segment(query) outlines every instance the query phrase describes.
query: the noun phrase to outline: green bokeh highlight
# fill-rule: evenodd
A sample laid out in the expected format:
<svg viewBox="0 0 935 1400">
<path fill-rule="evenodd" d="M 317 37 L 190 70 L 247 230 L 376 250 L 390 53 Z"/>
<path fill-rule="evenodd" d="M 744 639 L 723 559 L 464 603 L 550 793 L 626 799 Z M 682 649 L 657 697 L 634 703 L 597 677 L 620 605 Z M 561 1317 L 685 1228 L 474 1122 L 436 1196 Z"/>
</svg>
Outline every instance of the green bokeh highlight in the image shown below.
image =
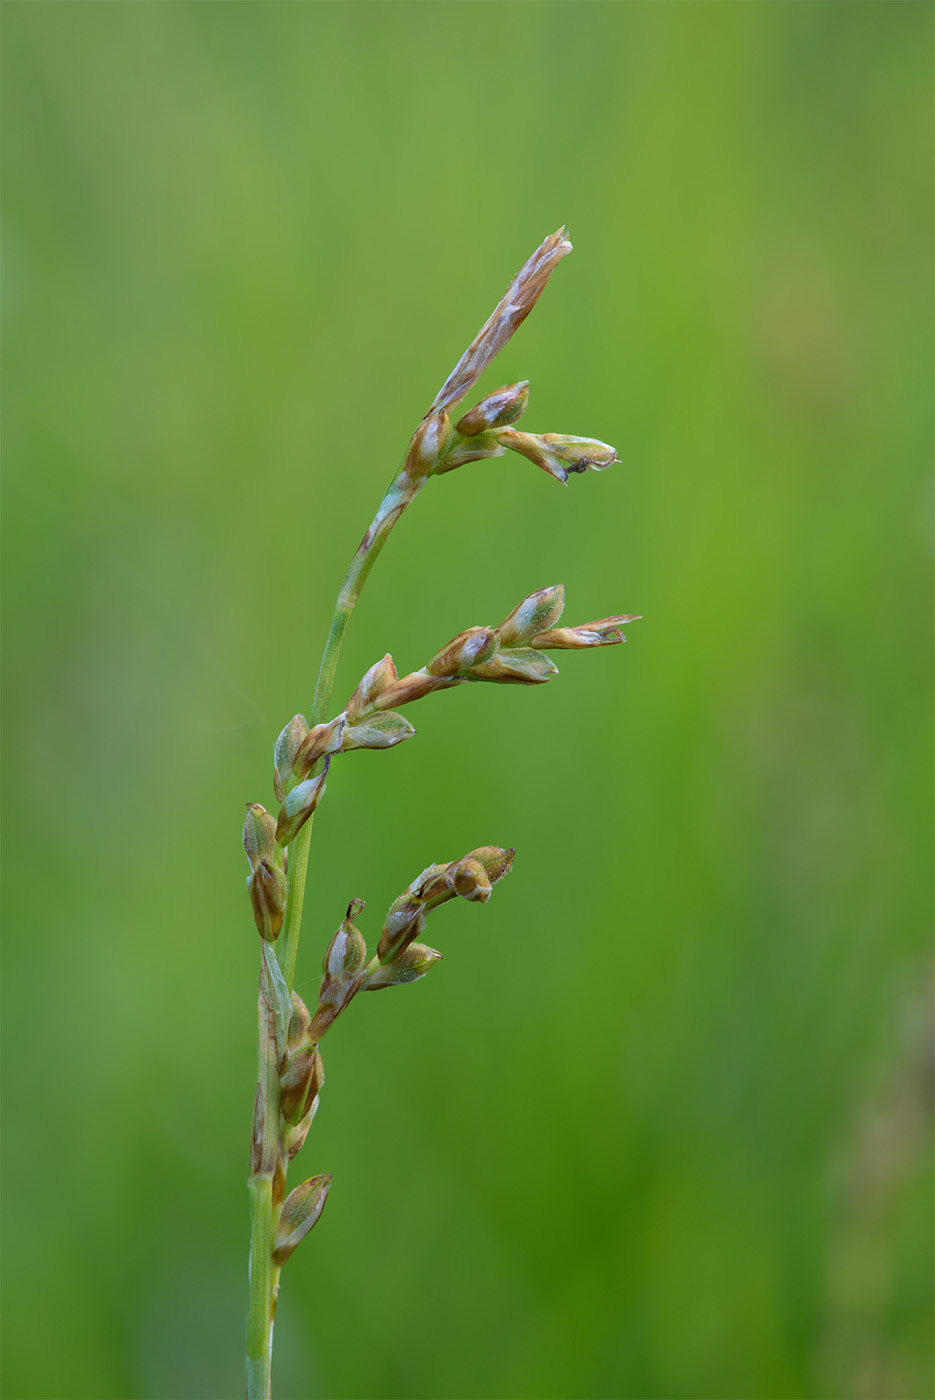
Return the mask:
<svg viewBox="0 0 935 1400">
<path fill-rule="evenodd" d="M 287 1265 L 276 1331 L 279 1398 L 766 1397 L 919 1400 L 932 1394 L 928 1042 L 931 999 L 930 602 L 932 9 L 924 4 L 61 4 L 4 5 L 6 846 L 4 1394 L 11 1400 L 241 1395 L 257 955 L 238 837 L 245 800 L 270 801 L 270 744 L 310 693 L 337 582 L 416 421 L 517 266 L 562 221 L 577 247 L 481 389 L 530 378 L 529 428 L 593 435 L 617 445 L 624 465 L 561 488 L 520 458 L 471 465 L 431 484 L 390 542 L 352 623 L 338 693 L 388 648 L 410 670 L 459 628 L 498 621 L 529 590 L 564 581 L 571 623 L 618 610 L 643 613 L 624 648 L 560 657 L 561 677 L 536 691 L 465 687 L 412 708 L 419 737 L 395 751 L 341 759 L 318 817 L 298 983 L 313 998 L 321 951 L 352 895 L 371 901 L 360 925 L 375 942 L 382 909 L 423 866 L 489 842 L 517 847 L 516 870 L 487 907 L 447 907 L 432 922 L 446 961 L 422 984 L 358 1003 L 327 1041 L 324 1104 L 298 1167 L 335 1174 L 324 1222 Z"/>
</svg>

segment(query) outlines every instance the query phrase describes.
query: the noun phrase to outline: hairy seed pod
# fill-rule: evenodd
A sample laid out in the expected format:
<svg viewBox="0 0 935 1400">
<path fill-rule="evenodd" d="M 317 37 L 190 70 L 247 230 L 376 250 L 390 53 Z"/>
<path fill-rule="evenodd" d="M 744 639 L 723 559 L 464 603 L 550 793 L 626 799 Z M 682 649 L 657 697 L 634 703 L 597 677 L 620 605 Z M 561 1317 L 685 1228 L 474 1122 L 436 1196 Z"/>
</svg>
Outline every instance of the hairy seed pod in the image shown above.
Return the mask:
<svg viewBox="0 0 935 1400">
<path fill-rule="evenodd" d="M 320 759 L 340 750 L 346 722 L 345 716 L 341 714 L 332 721 L 315 726 L 309 730 L 299 747 L 294 757 L 292 770 L 295 776 L 301 779 L 305 777 Z"/>
<path fill-rule="evenodd" d="M 369 668 L 359 683 L 349 701 L 345 711 L 348 725 L 355 724 L 362 712 L 369 708 L 382 692 L 397 679 L 397 671 L 391 655 L 387 653 L 382 659 Z"/>
<path fill-rule="evenodd" d="M 274 861 L 276 854 L 276 844 L 275 840 L 276 820 L 263 806 L 257 803 L 249 803 L 243 829 L 243 846 L 252 870 L 255 871 L 262 860 Z"/>
<path fill-rule="evenodd" d="M 485 627 L 473 627 L 457 635 L 431 659 L 425 668 L 429 675 L 440 677 L 453 677 L 462 675 L 473 667 L 487 661 L 496 654 L 499 646 L 499 639 L 493 630 Z"/>
<path fill-rule="evenodd" d="M 310 1231 L 320 1218 L 331 1184 L 331 1174 L 313 1177 L 291 1191 L 282 1208 L 273 1244 L 273 1263 L 280 1266 L 286 1261 L 301 1241 Z"/>
<path fill-rule="evenodd" d="M 280 1079 L 280 1111 L 286 1123 L 295 1126 L 305 1117 L 324 1083 L 324 1067 L 317 1045 L 309 1042 L 292 1053 L 289 1057 Z"/>
<path fill-rule="evenodd" d="M 286 793 L 294 784 L 293 765 L 298 750 L 310 730 L 302 714 L 296 714 L 293 718 L 283 729 L 277 739 L 274 748 L 274 773 L 273 784 L 276 797 L 280 803 L 284 800 Z"/>
<path fill-rule="evenodd" d="M 492 428 L 510 425 L 519 419 L 526 410 L 529 397 L 529 381 L 522 381 L 501 388 L 486 397 L 464 415 L 456 425 L 456 431 L 464 437 L 470 437 Z"/>
<path fill-rule="evenodd" d="M 558 673 L 558 669 L 546 654 L 528 647 L 514 648 L 502 648 L 490 662 L 474 667 L 468 674 L 469 679 L 494 683 L 531 685 L 545 683 Z"/>
<path fill-rule="evenodd" d="M 325 785 L 326 770 L 316 777 L 307 779 L 300 783 L 287 794 L 280 811 L 276 831 L 276 840 L 282 846 L 289 844 L 318 806 L 324 794 Z"/>
<path fill-rule="evenodd" d="M 445 455 L 453 432 L 447 412 L 432 412 L 424 419 L 412 437 L 402 471 L 412 481 L 422 481 L 435 470 Z"/>
<path fill-rule="evenodd" d="M 561 616 L 564 605 L 564 589 L 562 585 L 556 585 L 533 593 L 524 599 L 496 630 L 500 638 L 501 648 L 513 648 L 530 643 L 535 634 L 555 626 Z"/>
<path fill-rule="evenodd" d="M 614 615 L 573 627 L 564 627 L 541 632 L 532 639 L 536 647 L 555 649 L 581 649 L 616 644 L 626 641 L 625 636 L 620 630 L 621 626 L 636 620 L 640 620 L 640 615 Z"/>
<path fill-rule="evenodd" d="M 363 986 L 363 990 L 373 990 L 408 983 L 422 978 L 432 966 L 443 958 L 441 953 L 425 945 L 414 942 L 408 945 L 388 964 L 380 964 L 366 976 Z"/>
<path fill-rule="evenodd" d="M 255 871 L 248 877 L 247 886 L 257 928 L 262 937 L 269 942 L 274 942 L 281 930 L 284 919 L 287 890 L 286 879 L 280 867 L 264 859 L 259 862 Z"/>
</svg>

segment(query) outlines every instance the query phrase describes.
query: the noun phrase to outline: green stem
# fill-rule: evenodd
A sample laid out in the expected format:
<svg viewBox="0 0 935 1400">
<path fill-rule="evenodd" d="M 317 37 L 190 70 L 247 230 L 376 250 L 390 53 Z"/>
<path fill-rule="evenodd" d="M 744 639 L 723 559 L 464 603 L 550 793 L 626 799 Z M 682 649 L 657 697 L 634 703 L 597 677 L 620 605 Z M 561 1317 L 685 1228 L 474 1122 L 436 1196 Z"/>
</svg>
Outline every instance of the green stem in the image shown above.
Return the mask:
<svg viewBox="0 0 935 1400">
<path fill-rule="evenodd" d="M 310 718 L 312 726 L 327 720 L 338 661 L 348 623 L 363 586 L 392 528 L 424 484 L 424 479 L 413 483 L 400 474 L 390 486 L 369 528 L 357 549 L 337 598 L 321 663 Z M 279 942 L 279 956 L 283 974 L 290 989 L 293 985 L 306 882 L 313 819 L 309 819 L 289 847 L 287 902 L 282 933 Z"/>
<path fill-rule="evenodd" d="M 261 976 L 257 1100 L 259 1122 L 255 1125 L 254 1170 L 249 1183 L 251 1208 L 250 1294 L 247 1335 L 247 1400 L 270 1400 L 273 1320 L 280 1271 L 272 1262 L 273 1241 L 281 1202 L 274 1200 L 276 1176 L 280 1168 L 279 1066 L 277 1062 L 274 1012 L 264 996 Z M 353 558 L 336 603 L 322 659 L 312 707 L 311 725 L 327 719 L 339 656 L 347 626 L 361 590 L 393 526 L 424 485 L 424 479 L 413 483 L 402 472 L 392 483 Z M 278 946 L 280 967 L 290 992 L 293 986 L 307 874 L 312 824 L 311 817 L 288 848 L 286 912 Z"/>
<path fill-rule="evenodd" d="M 274 1200 L 274 1185 L 280 1158 L 280 1088 L 277 1057 L 275 1013 L 264 991 L 264 976 L 261 970 L 258 1016 L 258 1087 L 252 1146 L 253 1173 L 249 1182 L 251 1213 L 250 1286 L 246 1354 L 248 1383 L 247 1400 L 270 1400 L 273 1317 L 278 1270 L 274 1270 L 272 1252 L 278 1205 Z"/>
</svg>

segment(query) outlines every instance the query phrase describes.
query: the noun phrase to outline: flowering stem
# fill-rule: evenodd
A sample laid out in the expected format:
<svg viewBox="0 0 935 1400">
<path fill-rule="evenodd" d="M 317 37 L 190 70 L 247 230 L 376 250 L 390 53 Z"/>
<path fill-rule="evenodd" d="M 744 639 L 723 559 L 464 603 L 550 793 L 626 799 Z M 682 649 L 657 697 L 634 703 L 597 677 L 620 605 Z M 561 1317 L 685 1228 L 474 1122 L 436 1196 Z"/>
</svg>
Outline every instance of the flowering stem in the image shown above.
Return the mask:
<svg viewBox="0 0 935 1400">
<path fill-rule="evenodd" d="M 424 480 L 413 482 L 401 475 L 389 487 L 371 524 L 357 549 L 337 598 L 320 666 L 310 718 L 312 726 L 327 720 L 338 661 L 348 623 L 363 586 L 392 528 L 424 484 Z M 287 985 L 291 991 L 294 977 L 305 890 L 313 818 L 309 818 L 290 846 L 287 903 L 279 949 L 280 962 Z"/>
<path fill-rule="evenodd" d="M 253 1173 L 249 1182 L 251 1213 L 250 1286 L 246 1354 L 248 1383 L 247 1400 L 270 1400 L 273 1320 L 278 1269 L 274 1268 L 272 1254 L 278 1205 L 274 1200 L 275 1179 L 280 1155 L 279 1130 L 280 1083 L 278 1069 L 274 1014 L 265 992 L 265 980 L 261 973 L 258 1007 L 258 1083 L 252 1147 Z"/>
<path fill-rule="evenodd" d="M 279 1270 L 272 1261 L 274 1235 L 281 1204 L 274 1199 L 275 1178 L 280 1159 L 280 1086 L 272 1008 L 267 1004 L 261 979 L 259 1026 L 257 1108 L 254 1127 L 254 1170 L 249 1182 L 251 1214 L 250 1288 L 247 1336 L 247 1400 L 270 1400 L 273 1325 Z M 339 656 L 349 619 L 365 582 L 393 526 L 424 484 L 424 479 L 413 483 L 401 473 L 390 486 L 355 554 L 337 598 L 317 681 L 311 716 L 313 726 L 327 719 Z M 289 846 L 287 903 L 279 946 L 279 962 L 289 992 L 293 986 L 306 883 L 313 818 L 309 819 Z"/>
<path fill-rule="evenodd" d="M 281 1073 L 288 1097 L 292 1092 L 288 1037 L 291 1012 L 307 1009 L 290 1001 L 295 972 L 313 823 L 309 811 L 298 831 L 281 823 L 292 815 L 285 804 L 277 822 L 258 804 L 250 804 L 243 842 L 253 869 L 250 890 L 257 926 L 264 940 L 278 937 L 278 958 L 272 941 L 263 943 L 259 998 L 258 1082 L 253 1128 L 250 1183 L 251 1219 L 250 1297 L 247 1332 L 247 1400 L 270 1400 L 273 1322 L 281 1263 L 318 1218 L 331 1178 L 311 1178 L 284 1200 L 287 1161 L 301 1146 L 300 1125 L 291 1125 L 292 1101 L 281 1111 Z M 493 425 L 514 420 L 525 405 L 525 385 L 513 386 L 473 410 L 467 438 L 459 439 L 448 417 L 535 304 L 557 262 L 572 249 L 562 229 L 545 240 L 525 264 L 440 391 L 413 436 L 402 467 L 392 481 L 354 556 L 338 596 L 321 662 L 310 718 L 311 728 L 327 722 L 339 656 L 348 623 L 363 586 L 393 526 L 433 472 L 503 452 L 498 440 L 484 438 L 479 426 L 485 412 Z M 393 959 L 382 959 L 398 982 L 414 980 L 437 954 L 412 942 L 412 931 Z M 483 898 L 496 874 L 467 858 L 457 866 L 462 886 L 444 897 Z M 292 832 L 284 881 L 281 850 L 287 831 Z M 445 462 L 454 441 L 461 442 L 461 459 Z M 499 419 L 505 393 L 516 413 Z M 491 629 L 471 629 L 482 633 L 496 646 Z M 584 470 L 579 448 L 573 470 Z M 311 1022 L 316 1039 L 311 1048 L 317 1055 L 317 1022 Z M 562 467 L 552 472 L 564 480 L 568 473 Z M 291 774 L 276 779 L 290 787 Z M 315 1105 L 306 1113 L 305 1132 Z M 498 850 L 498 860 L 511 854 Z"/>
</svg>

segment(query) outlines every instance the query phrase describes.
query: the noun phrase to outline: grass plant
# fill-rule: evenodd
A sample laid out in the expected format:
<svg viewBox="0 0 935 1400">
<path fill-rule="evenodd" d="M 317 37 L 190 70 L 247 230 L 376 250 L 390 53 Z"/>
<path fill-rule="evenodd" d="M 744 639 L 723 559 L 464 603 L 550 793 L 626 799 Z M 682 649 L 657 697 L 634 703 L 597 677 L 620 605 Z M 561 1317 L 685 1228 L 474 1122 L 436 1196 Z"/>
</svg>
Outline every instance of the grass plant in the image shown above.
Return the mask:
<svg viewBox="0 0 935 1400">
<path fill-rule="evenodd" d="M 306 1142 L 325 1080 L 320 1041 L 359 992 L 407 984 L 423 977 L 442 955 L 421 941 L 433 910 L 456 898 L 484 904 L 512 865 L 514 850 L 488 846 L 421 870 L 391 906 L 372 954 L 356 924 L 365 901 L 353 898 L 325 953 L 319 1001 L 311 1011 L 293 989 L 314 815 L 325 794 L 332 762 L 340 755 L 359 749 L 391 749 L 416 733 L 400 709 L 438 690 L 474 683 L 540 685 L 558 673 L 547 651 L 586 649 L 623 642 L 622 625 L 635 617 L 619 613 L 573 627 L 559 625 L 565 599 L 562 585 L 541 588 L 524 598 L 498 626 L 473 626 L 456 634 L 420 669 L 400 677 L 389 653 L 364 674 L 344 707 L 332 715 L 332 694 L 344 635 L 363 586 L 393 527 L 431 479 L 475 461 L 516 451 L 563 485 L 574 475 L 603 470 L 617 461 L 615 449 L 594 439 L 552 433 L 530 434 L 514 427 L 528 406 L 528 382 L 509 384 L 487 396 L 452 424 L 451 414 L 532 309 L 558 263 L 572 248 L 561 228 L 527 260 L 442 387 L 412 437 L 407 452 L 355 554 L 337 598 L 309 716 L 297 713 L 281 732 L 274 747 L 275 812 L 250 802 L 242 837 L 250 868 L 247 886 L 260 943 L 257 1088 L 252 1132 L 250 1189 L 251 1217 L 250 1282 L 246 1355 L 248 1400 L 270 1400 L 273 1328 L 282 1267 L 320 1218 L 331 1186 L 330 1174 L 314 1175 L 286 1193 L 288 1167 Z"/>
</svg>

